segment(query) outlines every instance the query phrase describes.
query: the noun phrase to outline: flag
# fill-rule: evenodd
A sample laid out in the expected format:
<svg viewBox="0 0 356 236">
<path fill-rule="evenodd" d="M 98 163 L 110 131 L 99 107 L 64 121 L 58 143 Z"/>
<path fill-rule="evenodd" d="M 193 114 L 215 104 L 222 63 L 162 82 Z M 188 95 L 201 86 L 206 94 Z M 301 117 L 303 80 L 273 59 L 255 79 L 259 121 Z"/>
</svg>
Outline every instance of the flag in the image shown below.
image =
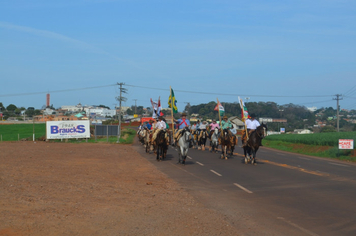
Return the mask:
<svg viewBox="0 0 356 236">
<path fill-rule="evenodd" d="M 152 97 L 150 100 L 152 105 L 153 111 L 152 118 L 154 119 L 158 118 L 157 114 L 158 104 L 152 100 Z"/>
<path fill-rule="evenodd" d="M 220 115 L 224 115 L 225 111 L 224 112 L 224 107 L 222 106 L 220 102 L 218 102 L 218 103 L 214 109 L 215 111 L 219 111 Z"/>
<path fill-rule="evenodd" d="M 249 114 L 248 113 L 247 108 L 242 100 L 242 99 L 239 98 L 241 97 L 238 98 L 240 102 L 241 112 L 241 117 L 243 122 L 245 122 L 246 119 L 250 118 Z"/>
<path fill-rule="evenodd" d="M 160 98 L 158 99 L 158 103 L 157 107 L 158 105 L 157 114 L 158 116 L 162 116 L 165 115 L 161 112 L 162 108 L 161 105 Z"/>
<path fill-rule="evenodd" d="M 176 105 L 177 101 L 175 98 L 175 96 L 173 90 L 174 89 L 171 89 L 171 93 L 168 100 L 169 100 L 168 102 L 169 108 L 172 108 L 172 99 L 173 101 L 173 113 L 177 113 L 178 111 L 178 109 Z"/>
</svg>

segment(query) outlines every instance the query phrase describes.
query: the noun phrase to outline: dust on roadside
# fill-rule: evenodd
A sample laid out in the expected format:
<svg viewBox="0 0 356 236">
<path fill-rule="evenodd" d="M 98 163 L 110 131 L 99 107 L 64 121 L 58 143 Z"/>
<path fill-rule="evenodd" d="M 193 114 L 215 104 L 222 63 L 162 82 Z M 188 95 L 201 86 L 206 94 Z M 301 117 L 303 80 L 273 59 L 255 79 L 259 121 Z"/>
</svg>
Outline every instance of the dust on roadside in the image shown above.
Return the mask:
<svg viewBox="0 0 356 236">
<path fill-rule="evenodd" d="M 237 235 L 237 230 L 224 220 L 224 216 L 212 210 L 206 208 L 190 195 L 178 184 L 156 169 L 153 165 L 134 150 L 131 145 L 103 144 L 96 144 L 84 143 L 80 144 L 36 142 L 1 142 L 0 151 L 0 235 Z"/>
</svg>

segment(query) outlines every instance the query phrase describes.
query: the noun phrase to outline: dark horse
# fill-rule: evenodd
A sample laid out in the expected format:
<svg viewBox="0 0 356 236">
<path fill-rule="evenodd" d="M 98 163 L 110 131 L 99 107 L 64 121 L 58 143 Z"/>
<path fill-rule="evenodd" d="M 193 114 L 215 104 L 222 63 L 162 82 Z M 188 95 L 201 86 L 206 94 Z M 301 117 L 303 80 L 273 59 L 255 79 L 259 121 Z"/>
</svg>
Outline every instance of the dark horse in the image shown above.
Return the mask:
<svg viewBox="0 0 356 236">
<path fill-rule="evenodd" d="M 201 148 L 204 152 L 205 149 L 206 141 L 208 137 L 208 134 L 206 130 L 201 130 L 198 138 L 198 146 L 201 147 Z"/>
<path fill-rule="evenodd" d="M 256 160 L 256 154 L 258 150 L 262 140 L 267 132 L 267 127 L 266 125 L 262 123 L 259 127 L 249 135 L 249 138 L 246 144 L 243 148 L 244 149 L 245 163 L 246 164 L 249 162 L 251 162 L 251 164 L 255 164 Z"/>
<path fill-rule="evenodd" d="M 156 160 L 159 161 L 160 161 L 166 157 L 166 155 L 168 147 L 166 136 L 166 131 L 162 130 L 157 134 L 156 140 L 157 154 Z"/>
</svg>

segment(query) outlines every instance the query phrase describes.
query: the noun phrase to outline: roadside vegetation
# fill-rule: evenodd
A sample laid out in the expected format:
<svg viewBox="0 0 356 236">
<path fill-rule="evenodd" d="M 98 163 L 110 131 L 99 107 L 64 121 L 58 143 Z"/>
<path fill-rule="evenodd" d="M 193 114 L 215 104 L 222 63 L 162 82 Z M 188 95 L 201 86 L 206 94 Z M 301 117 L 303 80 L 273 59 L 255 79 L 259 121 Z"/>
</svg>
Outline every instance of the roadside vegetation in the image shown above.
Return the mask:
<svg viewBox="0 0 356 236">
<path fill-rule="evenodd" d="M 297 153 L 321 157 L 325 157 L 356 162 L 355 150 L 338 150 L 338 143 L 339 139 L 351 139 L 356 140 L 356 132 L 333 132 L 331 133 L 301 134 L 294 134 L 272 135 L 266 137 L 263 141 L 263 146 L 274 148 L 280 150 Z"/>
<path fill-rule="evenodd" d="M 41 140 L 41 141 L 45 140 L 46 132 L 46 125 L 43 123 L 39 124 L 18 124 L 0 125 L 0 141 L 33 141 L 33 126 L 34 128 L 35 136 L 35 140 Z M 129 144 L 133 143 L 134 138 L 136 134 L 135 130 L 130 128 L 126 128 L 122 130 L 121 136 L 119 142 L 122 144 Z M 106 142 L 113 143 L 117 143 L 117 136 L 110 136 L 108 140 L 106 136 L 98 136 L 95 141 L 95 137 L 91 137 L 88 142 L 92 143 L 101 143 Z M 86 139 L 69 139 L 67 140 L 63 140 L 63 142 L 78 143 L 87 142 L 87 140 Z M 49 142 L 62 142 L 62 140 L 52 140 Z"/>
</svg>

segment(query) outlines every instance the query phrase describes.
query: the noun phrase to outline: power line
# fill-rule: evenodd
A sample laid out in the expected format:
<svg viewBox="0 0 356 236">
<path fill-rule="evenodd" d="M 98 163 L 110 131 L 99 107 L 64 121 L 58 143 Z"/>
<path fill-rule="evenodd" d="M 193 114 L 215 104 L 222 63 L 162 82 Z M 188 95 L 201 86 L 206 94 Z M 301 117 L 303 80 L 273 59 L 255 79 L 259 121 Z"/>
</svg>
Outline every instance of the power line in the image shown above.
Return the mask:
<svg viewBox="0 0 356 236">
<path fill-rule="evenodd" d="M 285 96 L 279 95 L 281 96 L 275 95 L 259 95 L 243 94 L 239 94 L 239 96 L 264 97 L 305 97 L 330 97 L 334 95 L 322 95 L 314 96 L 316 95 L 311 96 L 311 95 Z M 201 94 L 213 95 L 228 96 L 237 96 L 237 94 L 220 93 L 210 92 L 200 92 L 196 91 L 180 90 L 175 89 L 175 91 L 180 92 L 186 93 Z M 142 86 L 132 85 L 126 84 L 126 86 L 134 87 L 139 88 L 149 89 L 156 90 L 167 91 L 168 89 L 157 88 Z"/>
<path fill-rule="evenodd" d="M 25 96 L 28 95 L 46 94 L 49 93 L 56 93 L 67 92 L 83 90 L 94 89 L 100 88 L 117 86 L 117 84 L 108 84 L 110 85 L 97 86 L 80 88 L 56 90 L 39 92 L 24 93 L 10 94 L 6 94 L 0 95 L 0 97 Z M 256 97 L 266 97 L 277 98 L 300 97 L 306 98 L 326 97 L 330 97 L 334 95 L 297 95 L 293 96 L 289 95 L 290 96 L 280 95 L 262 95 L 256 94 L 258 95 L 246 94 L 239 94 L 239 96 Z M 222 93 L 210 92 L 201 92 L 197 91 L 181 90 L 175 90 L 175 91 L 184 93 L 199 94 L 215 95 L 226 96 L 237 96 L 237 94 Z M 165 91 L 169 91 L 169 89 L 157 88 L 150 87 L 125 84 L 125 86 L 140 88 L 156 90 Z"/>
<path fill-rule="evenodd" d="M 18 96 L 35 95 L 39 94 L 56 93 L 66 92 L 75 91 L 83 90 L 94 89 L 108 87 L 117 86 L 117 84 L 112 84 L 110 85 L 97 86 L 89 87 L 79 88 L 71 89 L 55 90 L 51 91 L 39 92 L 26 93 L 10 94 L 6 94 L 0 95 L 0 97 L 7 97 Z"/>
<path fill-rule="evenodd" d="M 356 91 L 356 86 L 356 85 L 354 86 L 345 93 L 344 94 L 343 96 L 349 95 L 355 93 Z M 354 90 L 355 90 L 355 91 L 351 91 Z"/>
</svg>

